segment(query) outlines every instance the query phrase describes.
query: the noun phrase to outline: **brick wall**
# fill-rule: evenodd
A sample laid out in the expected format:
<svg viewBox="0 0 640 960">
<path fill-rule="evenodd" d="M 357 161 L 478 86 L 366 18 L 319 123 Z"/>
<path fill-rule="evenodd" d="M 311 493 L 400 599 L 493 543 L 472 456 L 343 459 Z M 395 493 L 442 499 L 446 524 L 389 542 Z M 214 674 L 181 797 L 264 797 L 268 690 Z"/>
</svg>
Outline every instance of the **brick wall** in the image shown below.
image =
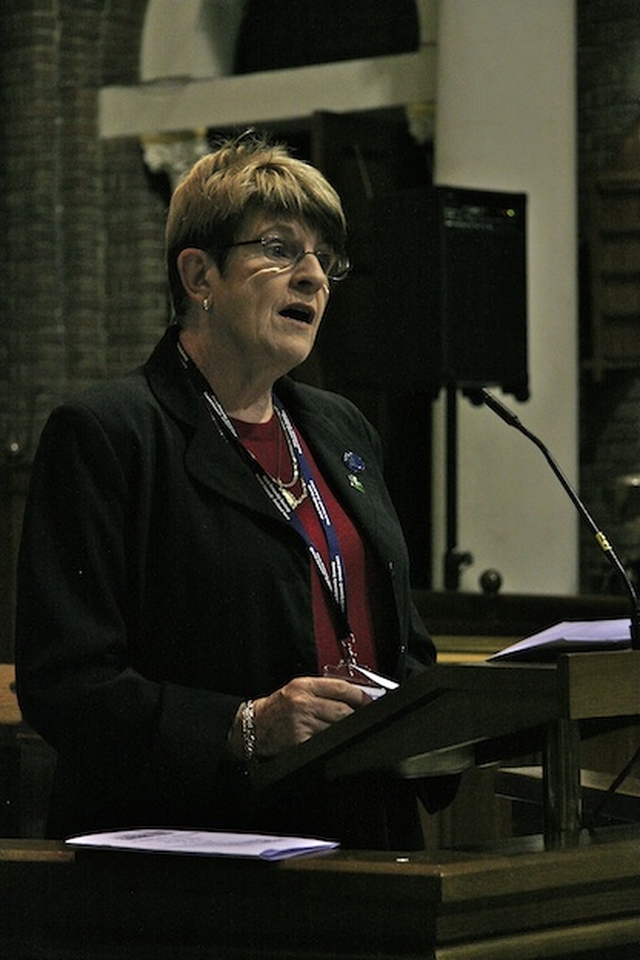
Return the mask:
<svg viewBox="0 0 640 960">
<path fill-rule="evenodd" d="M 640 115 L 640 4 L 635 0 L 578 0 L 578 102 L 580 209 L 580 233 L 587 255 L 590 218 L 588 183 L 594 173 L 617 165 L 620 155 L 628 146 L 630 134 L 637 126 Z M 640 554 L 640 520 L 623 521 L 616 506 L 615 489 L 616 477 L 640 473 L 640 371 L 609 373 L 601 383 L 593 383 L 588 373 L 583 376 L 581 403 L 581 492 L 598 522 L 608 535 L 623 560 L 630 561 L 632 574 L 637 577 Z M 609 565 L 593 543 L 590 533 L 583 529 L 581 547 L 581 587 L 584 592 L 617 589 L 609 574 Z M 583 302 L 586 327 L 588 308 L 588 295 L 585 283 Z"/>
<path fill-rule="evenodd" d="M 98 90 L 102 84 L 136 82 L 145 0 L 5 0 L 0 11 L 1 34 L 0 75 L 4 99 L 1 136 L 4 161 L 0 194 L 0 234 L 2 246 L 3 282 L 0 287 L 0 449 L 30 459 L 43 423 L 53 405 L 97 379 L 113 375 L 143 358 L 166 318 L 162 254 L 162 202 L 148 187 L 136 139 L 104 144 L 97 135 Z"/>
</svg>

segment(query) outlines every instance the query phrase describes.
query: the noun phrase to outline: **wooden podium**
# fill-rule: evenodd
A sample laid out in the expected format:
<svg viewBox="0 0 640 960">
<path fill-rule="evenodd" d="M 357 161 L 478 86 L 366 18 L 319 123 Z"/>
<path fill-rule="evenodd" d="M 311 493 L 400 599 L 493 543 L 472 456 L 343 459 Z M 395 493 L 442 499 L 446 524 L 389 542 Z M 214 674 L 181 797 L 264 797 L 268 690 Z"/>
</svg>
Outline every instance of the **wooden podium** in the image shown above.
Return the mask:
<svg viewBox="0 0 640 960">
<path fill-rule="evenodd" d="M 547 848 L 574 844 L 581 827 L 579 744 L 582 735 L 616 726 L 640 722 L 640 652 L 628 651 L 563 654 L 550 664 L 495 662 L 436 665 L 335 726 L 293 749 L 255 767 L 252 780 L 259 789 L 295 789 L 296 779 L 319 774 L 331 780 L 376 773 L 414 779 L 462 771 L 472 766 L 540 751 L 543 758 L 544 830 Z"/>
<path fill-rule="evenodd" d="M 262 790 L 295 789 L 298 779 L 318 775 L 337 780 L 385 773 L 408 778 L 454 770 L 540 747 L 544 755 L 548 797 L 546 850 L 538 838 L 521 838 L 498 849 L 467 851 L 357 851 L 342 849 L 330 854 L 276 863 L 102 851 L 74 851 L 55 841 L 0 840 L 0 960 L 187 960 L 209 956 L 221 960 L 381 960 L 512 960 L 517 956 L 533 960 L 635 960 L 640 951 L 640 827 L 579 832 L 576 739 L 591 727 L 637 722 L 640 699 L 640 653 L 631 652 L 564 655 L 552 665 L 492 663 L 437 666 L 287 754 L 256 767 L 254 779 Z"/>
</svg>

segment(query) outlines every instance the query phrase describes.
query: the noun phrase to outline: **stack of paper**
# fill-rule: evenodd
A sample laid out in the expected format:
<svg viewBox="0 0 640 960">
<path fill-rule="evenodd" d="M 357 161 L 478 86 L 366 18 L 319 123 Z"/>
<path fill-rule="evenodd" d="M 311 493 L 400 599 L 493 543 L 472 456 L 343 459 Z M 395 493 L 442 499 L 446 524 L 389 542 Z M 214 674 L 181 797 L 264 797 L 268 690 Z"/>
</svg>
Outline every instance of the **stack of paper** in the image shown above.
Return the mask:
<svg viewBox="0 0 640 960">
<path fill-rule="evenodd" d="M 181 829 L 146 829 L 142 828 L 73 836 L 64 841 L 69 845 L 78 848 L 111 849 L 115 850 L 211 856 L 254 858 L 274 861 L 307 854 L 323 852 L 334 849 L 339 845 L 335 842 L 311 838 L 214 831 L 200 831 Z"/>
<path fill-rule="evenodd" d="M 629 619 L 602 619 L 589 621 L 563 621 L 504 649 L 491 657 L 490 660 L 515 660 L 535 662 L 554 659 L 559 653 L 566 653 L 605 650 L 625 649 L 631 647 L 631 628 Z"/>
</svg>

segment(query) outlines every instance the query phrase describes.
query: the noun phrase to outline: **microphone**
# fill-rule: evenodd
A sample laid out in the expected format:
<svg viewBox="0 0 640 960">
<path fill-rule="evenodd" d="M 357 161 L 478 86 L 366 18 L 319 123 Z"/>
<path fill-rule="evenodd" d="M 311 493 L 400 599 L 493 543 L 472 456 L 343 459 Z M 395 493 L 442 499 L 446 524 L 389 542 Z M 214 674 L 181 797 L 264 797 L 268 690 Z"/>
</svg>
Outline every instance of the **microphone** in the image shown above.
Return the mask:
<svg viewBox="0 0 640 960">
<path fill-rule="evenodd" d="M 640 603 L 635 588 L 609 540 L 599 528 L 584 503 L 572 487 L 548 449 L 538 437 L 526 428 L 512 411 L 484 387 L 470 395 L 472 399 L 478 398 L 478 402 L 482 402 L 501 418 L 507 424 L 515 428 L 535 444 L 542 453 L 556 476 L 594 535 L 596 542 L 621 580 L 629 597 L 631 609 L 630 624 L 631 646 L 633 650 L 640 650 Z"/>
</svg>

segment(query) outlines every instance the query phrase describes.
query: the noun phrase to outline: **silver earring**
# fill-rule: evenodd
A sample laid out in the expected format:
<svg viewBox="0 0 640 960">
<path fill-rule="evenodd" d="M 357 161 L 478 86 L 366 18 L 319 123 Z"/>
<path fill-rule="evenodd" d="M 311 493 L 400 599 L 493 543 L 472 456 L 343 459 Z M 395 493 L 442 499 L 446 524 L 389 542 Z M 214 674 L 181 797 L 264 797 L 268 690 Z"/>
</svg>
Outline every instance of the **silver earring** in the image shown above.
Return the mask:
<svg viewBox="0 0 640 960">
<path fill-rule="evenodd" d="M 202 302 L 202 309 L 206 312 L 208 312 L 210 308 L 208 297 L 206 297 Z"/>
</svg>

